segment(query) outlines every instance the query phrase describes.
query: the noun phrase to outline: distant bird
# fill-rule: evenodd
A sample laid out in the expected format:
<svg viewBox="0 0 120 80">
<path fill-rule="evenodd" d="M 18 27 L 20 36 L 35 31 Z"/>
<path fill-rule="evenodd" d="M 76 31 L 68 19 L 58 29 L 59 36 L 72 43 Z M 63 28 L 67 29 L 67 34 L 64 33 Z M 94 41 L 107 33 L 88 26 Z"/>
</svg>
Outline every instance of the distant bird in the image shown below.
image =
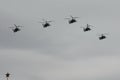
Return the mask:
<svg viewBox="0 0 120 80">
<path fill-rule="evenodd" d="M 20 27 L 23 27 L 15 24 L 14 23 L 14 27 L 9 27 L 13 29 L 11 30 L 15 33 L 21 30 Z"/>
<path fill-rule="evenodd" d="M 43 22 L 39 22 L 42 23 L 43 28 L 46 28 L 52 25 L 50 23 L 53 21 L 48 21 L 43 19 Z"/>
<path fill-rule="evenodd" d="M 71 24 L 77 22 L 76 18 L 80 18 L 78 17 L 76 17 L 70 16 L 70 18 L 66 18 L 64 19 L 68 19 L 68 23 Z"/>
<path fill-rule="evenodd" d="M 80 27 L 83 28 L 83 31 L 86 32 L 91 30 L 91 28 L 89 28 L 94 26 L 87 24 L 86 27 Z"/>
<path fill-rule="evenodd" d="M 107 38 L 107 36 L 106 35 L 108 34 L 102 34 L 100 35 L 99 36 L 99 40 L 102 40 Z"/>
</svg>

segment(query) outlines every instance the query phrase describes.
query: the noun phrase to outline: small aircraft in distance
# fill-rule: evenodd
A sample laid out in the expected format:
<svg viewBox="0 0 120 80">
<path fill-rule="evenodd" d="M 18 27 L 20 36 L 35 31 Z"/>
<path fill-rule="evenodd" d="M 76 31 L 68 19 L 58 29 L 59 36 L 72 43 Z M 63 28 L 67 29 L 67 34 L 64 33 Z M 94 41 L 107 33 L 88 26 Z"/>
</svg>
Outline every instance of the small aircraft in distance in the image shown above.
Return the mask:
<svg viewBox="0 0 120 80">
<path fill-rule="evenodd" d="M 43 19 L 43 22 L 39 22 L 42 23 L 43 28 L 46 28 L 52 25 L 50 23 L 53 21 L 48 21 Z"/>
<path fill-rule="evenodd" d="M 108 34 L 100 34 L 99 36 L 99 40 L 102 40 L 107 38 L 106 35 Z"/>
<path fill-rule="evenodd" d="M 21 30 L 20 27 L 23 27 L 15 24 L 14 23 L 14 27 L 9 27 L 13 29 L 12 30 L 14 33 L 20 31 Z"/>
<path fill-rule="evenodd" d="M 5 74 L 7 78 L 10 76 L 10 73 L 6 72 L 8 73 Z"/>
<path fill-rule="evenodd" d="M 77 22 L 76 18 L 80 18 L 78 17 L 76 17 L 70 16 L 70 18 L 66 18 L 64 19 L 68 19 L 68 23 L 71 24 Z"/>
<path fill-rule="evenodd" d="M 86 32 L 91 30 L 91 28 L 89 28 L 94 26 L 87 24 L 86 27 L 80 27 L 83 28 L 83 31 Z"/>
</svg>

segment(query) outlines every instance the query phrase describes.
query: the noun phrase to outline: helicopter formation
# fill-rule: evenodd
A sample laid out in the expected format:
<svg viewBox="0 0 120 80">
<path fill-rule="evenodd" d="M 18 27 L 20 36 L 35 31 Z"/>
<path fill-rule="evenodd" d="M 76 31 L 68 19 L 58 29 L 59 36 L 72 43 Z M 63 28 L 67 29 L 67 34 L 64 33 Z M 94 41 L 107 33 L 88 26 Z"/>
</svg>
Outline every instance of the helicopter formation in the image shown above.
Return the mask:
<svg viewBox="0 0 120 80">
<path fill-rule="evenodd" d="M 78 22 L 77 18 L 78 18 L 80 17 L 75 17 L 71 16 L 68 18 L 64 18 L 67 19 L 69 24 L 72 24 Z M 54 22 L 52 21 L 48 21 L 43 19 L 42 22 L 38 22 L 42 24 L 43 28 L 46 28 L 51 26 L 51 22 Z M 21 27 L 24 27 L 19 25 L 14 24 L 14 27 L 9 27 L 13 29 L 11 30 L 15 33 L 19 31 L 21 31 Z M 87 25 L 83 27 L 79 27 L 82 28 L 84 32 L 87 32 L 92 30 L 92 27 L 95 27 L 89 24 L 85 24 Z M 99 40 L 103 40 L 107 38 L 106 34 L 100 34 L 98 38 Z"/>
</svg>

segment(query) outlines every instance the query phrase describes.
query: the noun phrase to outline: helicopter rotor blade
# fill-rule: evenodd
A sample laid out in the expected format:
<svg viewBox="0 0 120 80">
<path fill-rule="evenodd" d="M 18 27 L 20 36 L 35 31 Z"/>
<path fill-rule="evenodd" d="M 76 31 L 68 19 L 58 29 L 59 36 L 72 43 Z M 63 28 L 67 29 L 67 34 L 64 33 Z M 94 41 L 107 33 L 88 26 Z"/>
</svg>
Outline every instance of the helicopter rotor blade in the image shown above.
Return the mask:
<svg viewBox="0 0 120 80">
<path fill-rule="evenodd" d="M 23 26 L 17 26 L 20 27 L 25 27 Z"/>
<path fill-rule="evenodd" d="M 17 27 L 24 27 L 19 25 L 18 25 Z"/>
<path fill-rule="evenodd" d="M 15 27 L 19 27 L 15 24 L 14 25 Z"/>
<path fill-rule="evenodd" d="M 8 27 L 13 29 L 15 27 Z"/>
<path fill-rule="evenodd" d="M 15 27 L 17 28 L 22 27 L 24 26 L 16 25 Z"/>
<path fill-rule="evenodd" d="M 44 22 L 37 22 L 40 23 L 44 24 Z"/>
<path fill-rule="evenodd" d="M 46 21 L 50 23 L 50 22 L 54 22 L 52 21 Z"/>
<path fill-rule="evenodd" d="M 13 25 L 16 26 L 16 24 Z"/>
<path fill-rule="evenodd" d="M 107 33 L 103 33 L 101 34 L 97 34 L 97 36 L 108 35 L 110 34 Z"/>
<path fill-rule="evenodd" d="M 93 25 L 89 25 L 88 23 L 89 27 L 95 27 Z"/>
<path fill-rule="evenodd" d="M 72 17 L 76 19 L 76 18 L 80 18 L 78 17 Z"/>
<path fill-rule="evenodd" d="M 103 35 L 110 35 L 108 33 L 104 33 Z"/>
<path fill-rule="evenodd" d="M 92 27 L 92 25 L 88 24 L 85 25 L 88 27 Z"/>
<path fill-rule="evenodd" d="M 80 18 L 78 17 L 74 17 L 71 15 L 69 16 L 73 19 Z"/>
<path fill-rule="evenodd" d="M 72 17 L 74 16 L 70 15 L 71 18 L 74 18 Z"/>
<path fill-rule="evenodd" d="M 64 18 L 69 20 L 71 19 L 69 18 Z"/>
<path fill-rule="evenodd" d="M 19 25 L 18 25 L 14 24 L 15 27 L 24 27 Z"/>
<path fill-rule="evenodd" d="M 42 21 L 47 21 L 44 19 L 42 19 Z"/>
</svg>

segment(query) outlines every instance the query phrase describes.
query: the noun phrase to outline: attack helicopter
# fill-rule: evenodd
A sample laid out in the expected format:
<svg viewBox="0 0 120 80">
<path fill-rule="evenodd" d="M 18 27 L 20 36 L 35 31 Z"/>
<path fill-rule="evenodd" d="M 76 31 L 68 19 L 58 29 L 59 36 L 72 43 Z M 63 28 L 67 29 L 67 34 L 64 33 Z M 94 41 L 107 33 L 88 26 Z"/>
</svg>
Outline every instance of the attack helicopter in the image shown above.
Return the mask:
<svg viewBox="0 0 120 80">
<path fill-rule="evenodd" d="M 85 32 L 93 30 L 89 27 L 93 27 L 94 26 L 87 24 L 86 27 L 80 27 L 83 28 L 84 33 Z"/>
<path fill-rule="evenodd" d="M 78 17 L 76 17 L 70 16 L 70 18 L 66 18 L 64 19 L 68 19 L 68 23 L 71 24 L 77 22 L 76 18 L 80 18 Z"/>
<path fill-rule="evenodd" d="M 10 80 L 8 78 L 10 77 L 10 73 L 7 72 L 5 75 L 6 75 L 7 80 Z"/>
<path fill-rule="evenodd" d="M 106 37 L 107 34 L 100 34 L 99 36 L 99 40 L 102 40 L 107 38 L 107 35 Z"/>
<path fill-rule="evenodd" d="M 10 76 L 10 73 L 6 72 L 8 73 L 5 74 L 7 78 Z"/>
<path fill-rule="evenodd" d="M 46 28 L 52 25 L 50 23 L 53 21 L 48 21 L 43 19 L 43 22 L 38 22 L 41 23 L 42 23 L 43 28 Z"/>
<path fill-rule="evenodd" d="M 13 29 L 11 30 L 15 33 L 21 30 L 20 27 L 23 27 L 15 24 L 14 23 L 14 27 L 9 27 Z"/>
</svg>

